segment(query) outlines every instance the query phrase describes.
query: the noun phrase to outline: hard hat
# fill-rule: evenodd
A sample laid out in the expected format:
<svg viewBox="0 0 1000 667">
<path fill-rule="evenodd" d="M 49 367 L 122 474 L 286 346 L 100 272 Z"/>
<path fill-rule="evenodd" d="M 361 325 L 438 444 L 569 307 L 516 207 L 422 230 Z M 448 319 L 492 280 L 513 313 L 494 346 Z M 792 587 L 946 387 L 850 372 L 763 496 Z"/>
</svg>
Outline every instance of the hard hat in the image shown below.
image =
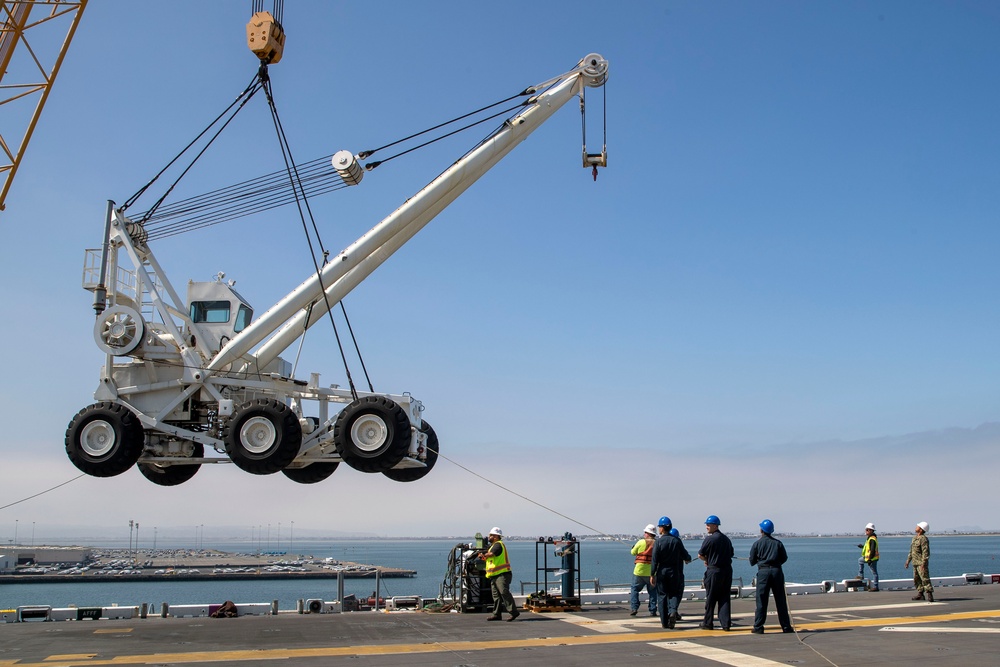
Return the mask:
<svg viewBox="0 0 1000 667">
<path fill-rule="evenodd" d="M 922 521 L 917 523 L 917 527 L 921 528 L 922 531 L 926 533 L 929 529 L 929 525 L 926 521 Z"/>
<path fill-rule="evenodd" d="M 715 515 L 710 515 L 705 519 L 705 524 L 721 525 L 720 519 Z"/>
<path fill-rule="evenodd" d="M 672 529 L 669 532 L 670 536 L 679 537 L 679 533 L 678 529 L 674 528 L 670 528 Z"/>
<path fill-rule="evenodd" d="M 766 519 L 759 523 L 759 526 L 762 532 L 769 535 L 774 532 L 774 524 L 770 519 Z"/>
<path fill-rule="evenodd" d="M 489 530 L 489 535 L 495 535 L 499 537 L 503 536 L 502 530 L 498 527 L 494 527 Z"/>
<path fill-rule="evenodd" d="M 656 533 L 656 528 L 657 527 L 652 524 L 648 524 L 644 529 L 644 533 L 649 533 L 647 534 L 655 535 Z"/>
<path fill-rule="evenodd" d="M 661 516 L 658 522 L 657 526 L 663 527 L 672 525 L 671 519 L 667 516 Z"/>
<path fill-rule="evenodd" d="M 867 530 L 869 529 L 874 531 L 875 529 L 875 525 L 872 523 L 868 523 L 865 527 L 866 531 Z"/>
</svg>

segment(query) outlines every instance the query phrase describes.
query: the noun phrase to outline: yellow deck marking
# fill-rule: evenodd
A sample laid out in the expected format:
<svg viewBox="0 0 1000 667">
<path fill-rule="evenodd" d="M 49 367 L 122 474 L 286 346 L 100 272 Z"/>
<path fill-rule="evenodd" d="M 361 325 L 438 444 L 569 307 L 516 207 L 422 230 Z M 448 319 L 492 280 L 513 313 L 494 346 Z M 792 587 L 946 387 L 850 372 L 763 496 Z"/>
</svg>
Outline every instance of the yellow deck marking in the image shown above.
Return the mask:
<svg viewBox="0 0 1000 667">
<path fill-rule="evenodd" d="M 454 652 L 458 653 L 493 649 L 544 648 L 558 646 L 582 646 L 642 642 L 673 641 L 712 637 L 718 639 L 746 634 L 750 628 L 746 626 L 727 633 L 720 631 L 680 630 L 644 633 L 625 633 L 499 640 L 463 641 L 356 646 L 217 651 L 207 651 L 137 655 L 120 655 L 112 658 L 87 661 L 89 665 L 137 665 L 170 663 L 227 662 L 239 663 L 256 660 L 274 660 L 371 655 L 397 655 Z M 1000 609 L 909 617 L 854 619 L 806 623 L 796 628 L 799 634 L 823 629 L 903 625 L 968 620 L 987 618 L 1000 618 Z M 39 663 L 13 662 L 18 667 L 73 667 L 74 663 L 47 660 Z"/>
<path fill-rule="evenodd" d="M 92 659 L 98 654 L 92 653 L 86 654 L 64 654 L 49 656 L 45 661 L 63 661 L 87 659 L 87 660 Z"/>
<path fill-rule="evenodd" d="M 93 634 L 113 634 L 126 633 L 131 632 L 134 628 L 120 628 L 116 629 L 108 628 L 103 628 L 99 629 L 95 629 Z"/>
</svg>

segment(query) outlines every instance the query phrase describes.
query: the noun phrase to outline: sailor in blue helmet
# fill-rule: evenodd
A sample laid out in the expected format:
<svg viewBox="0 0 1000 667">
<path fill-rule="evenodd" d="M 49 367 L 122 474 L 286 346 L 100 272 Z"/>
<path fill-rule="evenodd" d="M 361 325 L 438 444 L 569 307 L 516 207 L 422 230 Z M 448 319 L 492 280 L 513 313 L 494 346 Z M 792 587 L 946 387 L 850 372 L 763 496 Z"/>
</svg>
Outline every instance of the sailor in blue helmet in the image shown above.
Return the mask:
<svg viewBox="0 0 1000 667">
<path fill-rule="evenodd" d="M 663 516 L 658 523 L 660 534 L 656 540 L 652 554 L 650 583 L 656 586 L 659 601 L 658 610 L 662 628 L 673 629 L 678 618 L 678 609 L 684 586 L 684 563 L 691 563 L 691 558 L 680 539 L 671 534 L 672 524 L 669 517 Z"/>
<path fill-rule="evenodd" d="M 751 547 L 749 555 L 749 563 L 758 567 L 756 579 L 756 610 L 752 634 L 763 634 L 769 598 L 773 593 L 780 627 L 784 633 L 793 632 L 788 609 L 782 565 L 787 561 L 787 553 L 781 541 L 773 537 L 774 525 L 770 519 L 765 519 L 759 525 L 761 536 Z"/>
<path fill-rule="evenodd" d="M 710 515 L 705 520 L 707 535 L 704 539 L 697 556 L 705 562 L 704 586 L 706 591 L 705 617 L 699 627 L 708 630 L 714 630 L 713 620 L 716 604 L 718 607 L 718 618 L 722 630 L 729 631 L 731 626 L 731 593 L 733 573 L 732 562 L 734 550 L 730 539 L 719 530 L 720 520 L 716 515 Z"/>
</svg>

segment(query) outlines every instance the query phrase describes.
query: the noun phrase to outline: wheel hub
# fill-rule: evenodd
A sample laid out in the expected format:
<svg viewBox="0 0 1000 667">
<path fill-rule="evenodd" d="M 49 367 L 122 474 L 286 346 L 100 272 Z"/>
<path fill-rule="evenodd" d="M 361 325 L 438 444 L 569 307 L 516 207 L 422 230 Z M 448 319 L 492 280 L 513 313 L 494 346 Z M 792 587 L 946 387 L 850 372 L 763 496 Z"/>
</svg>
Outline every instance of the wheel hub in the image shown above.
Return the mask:
<svg viewBox="0 0 1000 667">
<path fill-rule="evenodd" d="M 81 447 L 86 454 L 93 458 L 100 458 L 114 449 L 116 438 L 114 428 L 109 422 L 102 420 L 94 420 L 84 426 L 79 437 Z"/>
<path fill-rule="evenodd" d="M 243 446 L 250 454 L 265 454 L 274 444 L 277 438 L 277 433 L 271 421 L 263 417 L 254 417 L 247 420 L 240 429 L 240 439 Z"/>
<path fill-rule="evenodd" d="M 377 452 L 389 439 L 389 430 L 384 420 L 376 415 L 367 414 L 359 417 L 351 427 L 351 438 L 357 448 L 365 452 Z"/>
</svg>

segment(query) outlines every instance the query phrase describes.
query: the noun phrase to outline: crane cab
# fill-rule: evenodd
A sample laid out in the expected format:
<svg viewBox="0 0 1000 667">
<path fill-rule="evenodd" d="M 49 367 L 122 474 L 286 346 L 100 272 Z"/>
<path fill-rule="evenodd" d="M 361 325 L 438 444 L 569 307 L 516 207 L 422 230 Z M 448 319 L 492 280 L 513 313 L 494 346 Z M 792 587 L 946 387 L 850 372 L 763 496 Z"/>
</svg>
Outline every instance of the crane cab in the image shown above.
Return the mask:
<svg viewBox="0 0 1000 667">
<path fill-rule="evenodd" d="M 200 330 L 204 344 L 214 355 L 230 340 L 250 324 L 253 314 L 252 306 L 233 288 L 235 281 L 224 282 L 225 274 L 220 272 L 214 281 L 208 282 L 189 281 L 187 295 L 188 313 L 192 323 Z"/>
</svg>

